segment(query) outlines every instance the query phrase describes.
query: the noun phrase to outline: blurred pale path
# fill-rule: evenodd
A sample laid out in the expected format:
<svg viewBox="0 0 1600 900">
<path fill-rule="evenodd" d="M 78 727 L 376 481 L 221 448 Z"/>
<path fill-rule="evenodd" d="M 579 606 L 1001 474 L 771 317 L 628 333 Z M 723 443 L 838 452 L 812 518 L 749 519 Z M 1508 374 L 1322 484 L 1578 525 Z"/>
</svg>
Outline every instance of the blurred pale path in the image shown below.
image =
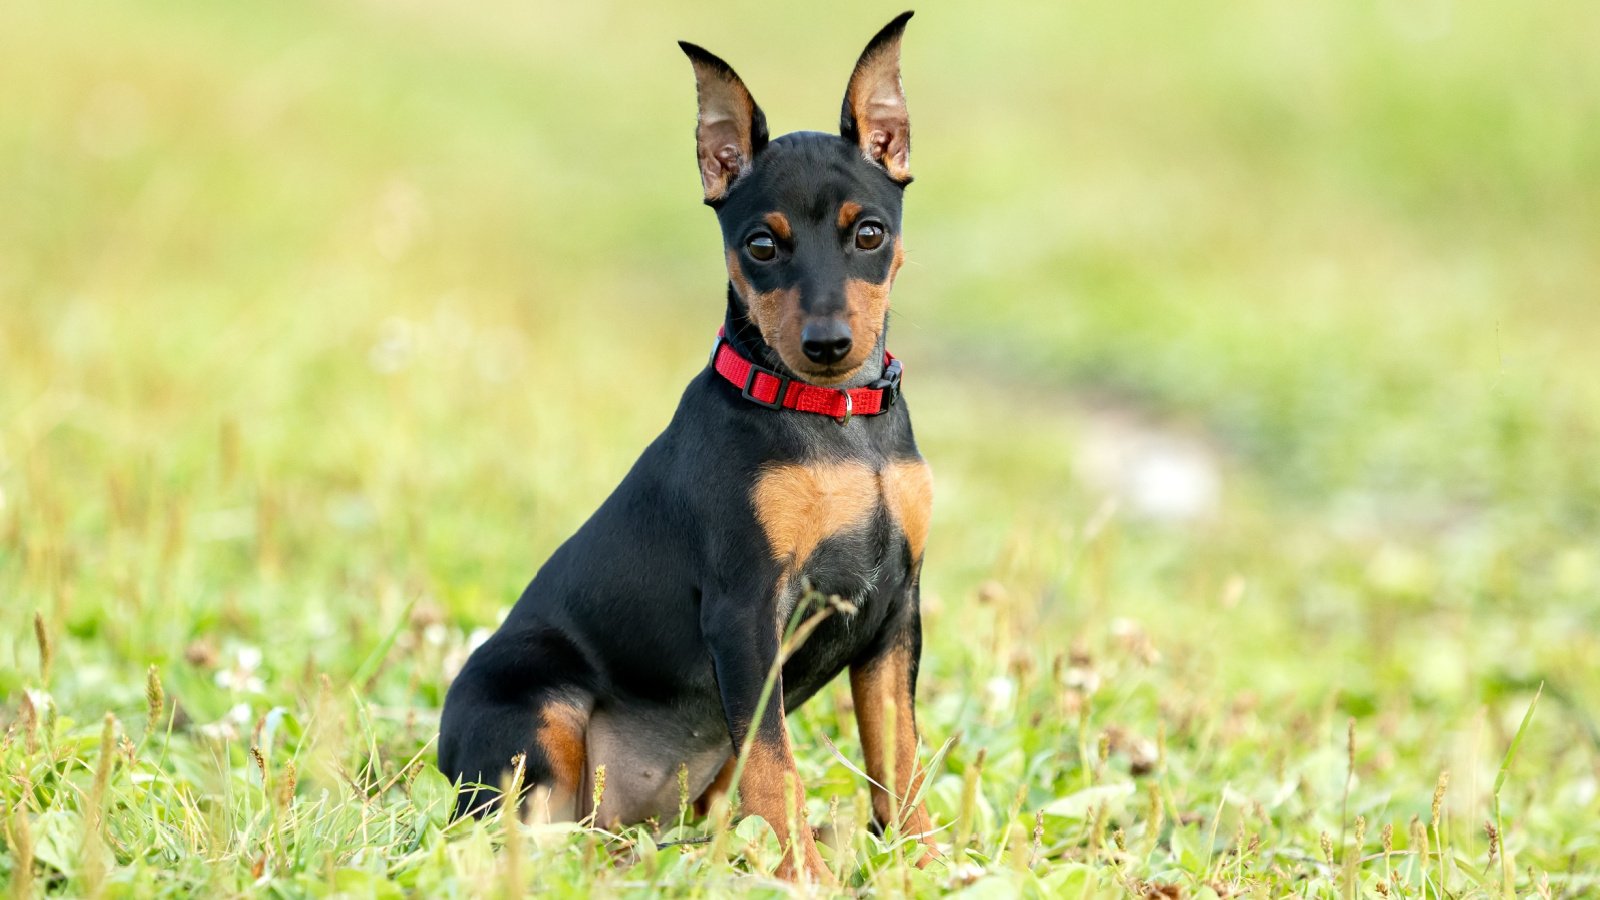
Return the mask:
<svg viewBox="0 0 1600 900">
<path fill-rule="evenodd" d="M 1425 820 L 1439 769 L 1456 772 L 1446 808 L 1463 854 L 1482 856 L 1489 783 L 1536 683 L 1552 685 L 1521 753 L 1541 790 L 1513 786 L 1519 859 L 1576 887 L 1595 866 L 1594 710 L 1600 709 L 1600 365 L 1600 5 L 1584 1 L 1193 4 L 920 4 L 904 43 L 915 174 L 892 337 L 939 493 L 928 567 L 927 731 L 967 735 L 935 806 L 949 822 L 963 767 L 980 746 L 994 763 L 980 840 L 1002 840 L 1018 783 L 1031 786 L 1017 826 L 1080 779 L 1101 734 L 1168 734 L 1173 810 L 1211 815 L 1230 797 L 1217 852 L 1257 814 L 1285 868 L 1320 858 L 1319 833 L 1341 833 L 1346 717 L 1371 739 L 1347 813 L 1394 823 Z M 197 723 L 307 707 L 317 673 L 361 678 L 370 702 L 395 712 L 381 749 L 402 764 L 424 745 L 453 659 L 618 480 L 700 367 L 725 301 L 719 234 L 700 198 L 692 148 L 693 82 L 675 40 L 699 42 L 737 67 L 778 132 L 834 128 L 848 68 L 865 39 L 900 7 L 748 5 L 710 16 L 702 4 L 334 2 L 239 3 L 0 2 L 0 598 L 0 725 L 19 720 L 22 689 L 46 690 L 67 719 L 142 721 L 145 667 L 156 663 Z M 1067 659 L 1094 659 L 1097 717 L 1079 721 Z M 841 738 L 833 698 L 806 708 L 797 745 Z M 59 644 L 48 684 L 31 637 L 36 610 Z M 847 771 L 817 752 L 807 780 L 853 791 Z M 366 664 L 402 615 L 413 617 L 386 665 Z M 1050 821 L 1077 860 L 1093 842 Z"/>
</svg>

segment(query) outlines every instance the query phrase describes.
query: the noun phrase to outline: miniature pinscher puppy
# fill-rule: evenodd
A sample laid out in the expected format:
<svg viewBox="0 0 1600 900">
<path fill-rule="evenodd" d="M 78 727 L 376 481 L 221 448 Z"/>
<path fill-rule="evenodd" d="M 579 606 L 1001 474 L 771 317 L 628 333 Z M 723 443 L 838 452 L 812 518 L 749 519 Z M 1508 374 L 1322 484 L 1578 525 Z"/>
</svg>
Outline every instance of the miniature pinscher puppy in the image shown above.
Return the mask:
<svg viewBox="0 0 1600 900">
<path fill-rule="evenodd" d="M 699 809 L 730 788 L 738 751 L 752 738 L 738 790 L 741 812 L 763 816 L 786 847 L 783 877 L 828 879 L 810 829 L 785 717 L 847 667 L 876 817 L 933 846 L 929 816 L 920 801 L 914 702 L 920 651 L 919 576 L 930 519 L 931 481 L 900 393 L 900 364 L 885 351 L 891 287 L 902 262 L 901 215 L 909 161 L 909 120 L 900 81 L 900 44 L 909 11 L 889 23 L 868 44 L 848 80 L 838 135 L 800 131 L 769 140 L 764 114 L 730 66 L 696 45 L 681 43 L 693 66 L 698 92 L 697 154 L 705 198 L 721 225 L 728 276 L 726 317 L 706 369 L 690 382 L 670 423 L 591 518 L 548 559 L 497 632 L 475 652 L 449 690 L 441 721 L 439 766 L 463 786 L 456 812 L 480 814 L 496 804 L 515 757 L 523 757 L 525 789 L 557 819 L 594 819 L 604 827 L 678 815 L 681 769 Z M 843 599 L 780 667 L 782 637 L 806 597 Z M 763 686 L 776 669 L 777 683 L 763 707 Z M 596 771 L 605 777 L 595 809 Z"/>
</svg>

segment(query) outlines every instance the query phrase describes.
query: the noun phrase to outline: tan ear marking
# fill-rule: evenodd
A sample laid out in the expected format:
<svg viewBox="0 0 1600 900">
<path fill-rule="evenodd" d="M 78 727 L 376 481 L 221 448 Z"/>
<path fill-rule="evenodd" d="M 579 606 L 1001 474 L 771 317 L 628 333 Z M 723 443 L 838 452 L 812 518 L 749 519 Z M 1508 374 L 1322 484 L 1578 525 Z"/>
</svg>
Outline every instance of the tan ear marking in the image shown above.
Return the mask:
<svg viewBox="0 0 1600 900">
<path fill-rule="evenodd" d="M 680 46 L 691 61 L 696 79 L 698 111 L 696 132 L 697 156 L 706 202 L 712 203 L 722 200 L 736 179 L 750 171 L 755 155 L 766 145 L 767 137 L 764 115 L 737 74 L 721 59 L 692 44 L 680 41 Z"/>
<path fill-rule="evenodd" d="M 900 78 L 900 46 L 904 28 L 911 13 L 905 13 L 889 23 L 872 40 L 859 58 L 848 84 L 843 106 L 841 134 L 859 145 L 866 160 L 882 166 L 895 181 L 904 184 L 912 180 L 909 168 L 909 118 Z"/>
</svg>

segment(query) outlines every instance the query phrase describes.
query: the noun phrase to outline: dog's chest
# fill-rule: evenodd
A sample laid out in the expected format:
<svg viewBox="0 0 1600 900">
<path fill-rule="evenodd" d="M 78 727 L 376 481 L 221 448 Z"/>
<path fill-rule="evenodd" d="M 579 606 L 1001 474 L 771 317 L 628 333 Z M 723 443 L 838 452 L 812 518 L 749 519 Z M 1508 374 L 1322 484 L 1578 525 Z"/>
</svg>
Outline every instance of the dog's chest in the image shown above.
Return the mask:
<svg viewBox="0 0 1600 900">
<path fill-rule="evenodd" d="M 795 595 L 803 578 L 819 591 L 856 599 L 897 572 L 884 572 L 884 568 L 903 568 L 922 557 L 931 509 L 931 477 L 927 464 L 918 457 L 876 463 L 857 460 L 799 463 L 769 466 L 763 470 L 751 492 L 752 505 L 773 560 L 781 566 L 779 593 Z"/>
</svg>

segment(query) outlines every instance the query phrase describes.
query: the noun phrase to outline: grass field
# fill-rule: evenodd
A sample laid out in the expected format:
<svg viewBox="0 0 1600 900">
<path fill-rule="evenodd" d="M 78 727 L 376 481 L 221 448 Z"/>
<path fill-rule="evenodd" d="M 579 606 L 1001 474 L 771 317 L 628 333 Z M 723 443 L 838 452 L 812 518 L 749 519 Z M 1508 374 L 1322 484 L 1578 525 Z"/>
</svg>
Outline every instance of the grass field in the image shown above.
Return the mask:
<svg viewBox="0 0 1600 900">
<path fill-rule="evenodd" d="M 926 644 L 918 715 L 935 768 L 929 800 L 947 855 L 924 871 L 907 867 L 899 841 L 869 835 L 847 688 L 836 684 L 790 719 L 825 854 L 845 885 L 869 896 L 1586 897 L 1600 892 L 1600 224 L 1600 6 L 1580 0 L 1162 3 L 923 5 L 906 35 L 905 80 L 916 134 L 893 338 L 938 492 L 924 585 Z M 430 765 L 438 711 L 449 677 L 557 543 L 586 517 L 666 420 L 720 321 L 724 275 L 713 216 L 700 205 L 692 148 L 693 79 L 673 40 L 701 42 L 739 68 L 778 131 L 831 125 L 853 56 L 897 7 L 644 5 L 285 0 L 277 4 L 7 0 L 0 11 L 0 881 L 15 895 L 558 896 L 778 894 L 776 841 L 753 819 L 726 833 L 693 818 L 622 833 L 446 822 L 449 787 Z"/>
</svg>

